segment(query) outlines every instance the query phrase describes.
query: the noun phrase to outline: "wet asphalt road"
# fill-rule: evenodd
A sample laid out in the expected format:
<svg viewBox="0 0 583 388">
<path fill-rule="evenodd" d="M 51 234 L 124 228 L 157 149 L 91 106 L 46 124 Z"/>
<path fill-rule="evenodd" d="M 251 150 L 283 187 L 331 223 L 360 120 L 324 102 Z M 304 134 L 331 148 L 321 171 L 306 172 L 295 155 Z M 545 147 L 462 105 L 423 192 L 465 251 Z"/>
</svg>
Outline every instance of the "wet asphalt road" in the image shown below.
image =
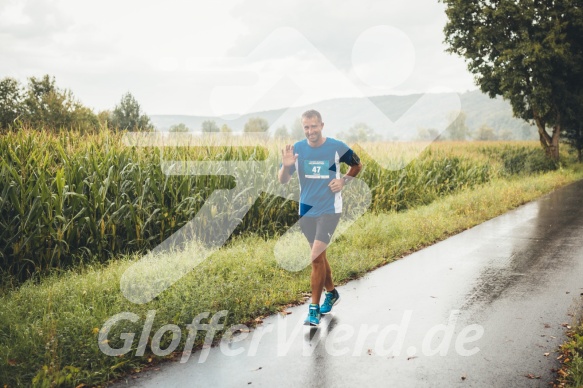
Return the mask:
<svg viewBox="0 0 583 388">
<path fill-rule="evenodd" d="M 572 324 L 580 306 L 583 285 L 583 180 L 508 213 L 381 268 L 360 279 L 338 287 L 342 300 L 316 331 L 301 324 L 308 310 L 306 305 L 290 309 L 291 315 L 269 317 L 255 330 L 238 334 L 231 343 L 222 342 L 221 346 L 193 353 L 187 363 L 174 362 L 162 365 L 160 370 L 143 373 L 115 386 L 158 387 L 313 387 L 317 386 L 346 387 L 387 386 L 406 387 L 548 387 L 555 377 L 552 369 L 558 367 L 556 350 L 565 339 L 565 324 Z"/>
</svg>

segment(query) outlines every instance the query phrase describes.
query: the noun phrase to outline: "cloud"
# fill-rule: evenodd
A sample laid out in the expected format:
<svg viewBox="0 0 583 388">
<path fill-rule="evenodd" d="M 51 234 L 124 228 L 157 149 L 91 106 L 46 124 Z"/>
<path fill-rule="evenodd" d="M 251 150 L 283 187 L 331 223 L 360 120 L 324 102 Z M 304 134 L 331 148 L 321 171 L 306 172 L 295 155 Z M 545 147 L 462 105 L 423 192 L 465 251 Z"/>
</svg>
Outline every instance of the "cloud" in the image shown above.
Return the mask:
<svg viewBox="0 0 583 388">
<path fill-rule="evenodd" d="M 29 39 L 33 38 L 42 41 L 50 40 L 54 34 L 65 31 L 73 24 L 73 20 L 59 11 L 57 1 L 53 0 L 29 0 L 23 1 L 9 0 L 0 4 L 0 33 L 8 37 Z"/>
<path fill-rule="evenodd" d="M 211 114 L 212 108 L 213 88 L 233 81 L 245 81 L 236 71 L 259 70 L 261 78 L 276 78 L 291 66 L 297 74 L 303 70 L 305 79 L 320 79 L 330 72 L 309 58 L 301 40 L 291 35 L 260 50 L 256 48 L 280 27 L 288 27 L 300 33 L 336 69 L 356 86 L 350 90 L 332 83 L 328 86 L 326 98 L 346 96 L 360 90 L 360 95 L 382 94 L 388 91 L 370 87 L 355 73 L 352 61 L 352 49 L 359 36 L 374 27 L 386 25 L 398 28 L 408 36 L 415 49 L 414 68 L 408 80 L 391 91 L 398 93 L 450 86 L 457 90 L 471 84 L 471 79 L 460 59 L 443 53 L 442 30 L 445 19 L 441 5 L 434 0 L 403 0 L 379 1 L 367 0 L 270 2 L 259 0 L 227 0 L 219 2 L 149 1 L 134 0 L 89 2 L 74 0 L 4 0 L 0 4 L 0 74 L 25 81 L 28 76 L 54 75 L 59 86 L 71 89 L 82 102 L 96 109 L 112 108 L 125 91 L 131 91 L 149 114 Z M 255 99 L 264 106 L 279 103 L 277 98 L 262 99 Z M 361 69 L 374 68 L 374 63 L 359 62 Z M 250 101 L 242 101 L 238 109 L 243 111 Z M 259 94 L 266 87 L 258 85 Z"/>
<path fill-rule="evenodd" d="M 444 20 L 442 8 L 436 1 L 420 0 L 405 1 L 351 0 L 340 2 L 327 0 L 319 2 L 300 0 L 292 2 L 265 2 L 261 0 L 251 0 L 237 5 L 232 12 L 233 16 L 240 19 L 248 28 L 248 32 L 237 40 L 236 48 L 231 53 L 243 53 L 250 50 L 265 36 L 278 27 L 287 26 L 297 29 L 334 63 L 341 68 L 350 68 L 350 55 L 352 46 L 360 34 L 373 27 L 381 25 L 389 25 L 403 30 L 417 46 L 434 43 L 433 38 L 419 34 L 419 28 Z"/>
<path fill-rule="evenodd" d="M 354 45 L 362 35 L 380 26 L 387 26 L 399 29 L 410 39 L 415 51 L 415 66 L 409 79 L 391 92 L 422 91 L 449 86 L 456 91 L 472 86 L 471 77 L 466 71 L 462 60 L 445 53 L 442 30 L 446 20 L 442 5 L 433 0 L 403 0 L 389 1 L 367 0 L 350 0 L 339 2 L 329 0 L 318 2 L 302 0 L 292 2 L 264 2 L 260 0 L 251 0 L 237 5 L 232 11 L 233 15 L 241 20 L 248 28 L 247 33 L 239 37 L 235 46 L 228 54 L 235 55 L 244 55 L 250 51 L 274 30 L 282 26 L 288 26 L 298 30 L 335 66 L 349 75 L 365 94 L 376 94 L 390 92 L 389 90 L 377 90 L 362 82 L 355 76 L 352 55 Z M 386 46 L 392 42 L 379 41 L 379 46 Z M 387 59 L 396 62 L 400 60 L 399 56 Z"/>
</svg>

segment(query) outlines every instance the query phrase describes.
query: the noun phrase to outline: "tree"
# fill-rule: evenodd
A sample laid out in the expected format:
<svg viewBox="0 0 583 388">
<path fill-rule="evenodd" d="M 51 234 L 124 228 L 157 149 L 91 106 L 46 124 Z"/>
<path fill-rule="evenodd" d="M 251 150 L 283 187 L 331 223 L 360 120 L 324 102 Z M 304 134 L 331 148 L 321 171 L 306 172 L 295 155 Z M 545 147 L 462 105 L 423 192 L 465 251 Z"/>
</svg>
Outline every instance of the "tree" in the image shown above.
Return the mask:
<svg viewBox="0 0 583 388">
<path fill-rule="evenodd" d="M 507 140 L 512 140 L 514 139 L 514 135 L 511 130 L 507 129 L 503 129 L 498 136 L 499 139 L 502 140 L 509 141 Z"/>
<path fill-rule="evenodd" d="M 576 150 L 578 159 L 579 162 L 583 162 L 583 126 L 579 126 L 574 128 L 570 130 L 565 132 L 565 141 L 572 146 Z"/>
<path fill-rule="evenodd" d="M 562 136 L 564 136 L 566 143 L 571 145 L 577 152 L 579 162 L 583 162 L 583 157 L 582 153 L 583 149 L 583 76 L 572 79 L 567 99 L 570 103 L 567 107 L 564 117 L 563 130 Z M 572 50 L 583 51 L 583 38 L 577 41 L 578 46 Z M 583 63 L 579 63 L 580 68 L 583 68 Z M 583 20 L 580 20 L 580 24 L 583 24 Z"/>
<path fill-rule="evenodd" d="M 72 96 L 70 92 L 59 90 L 56 85 L 55 78 L 45 74 L 42 78 L 30 77 L 28 80 L 28 85 L 23 103 L 24 107 L 24 121 L 28 124 L 34 127 L 48 126 L 53 128 L 66 127 L 70 127 L 71 121 L 68 112 Z"/>
<path fill-rule="evenodd" d="M 580 65 L 583 59 L 581 39 L 583 28 L 582 0 L 530 0 L 526 1 L 506 0 L 441 0 L 446 6 L 446 14 L 449 19 L 444 29 L 448 51 L 464 57 L 481 90 L 492 98 L 499 95 L 510 102 L 515 116 L 536 123 L 541 144 L 549 156 L 557 161 L 559 154 L 559 139 L 563 122 L 571 109 L 569 97 L 575 80 L 581 80 L 583 71 Z"/>
<path fill-rule="evenodd" d="M 284 125 L 281 126 L 275 130 L 274 137 L 280 139 L 285 139 L 289 138 L 289 134 L 286 126 Z"/>
<path fill-rule="evenodd" d="M 22 102 L 23 98 L 23 92 L 20 83 L 16 80 L 9 77 L 0 80 L 0 129 L 12 126 L 17 119 L 20 118 L 23 112 Z"/>
<path fill-rule="evenodd" d="M 102 110 L 97 113 L 97 117 L 98 123 L 101 128 L 108 128 L 111 126 L 111 122 L 112 112 L 109 110 Z"/>
<path fill-rule="evenodd" d="M 496 140 L 496 135 L 493 129 L 485 124 L 483 124 L 477 131 L 475 137 L 476 140 L 481 141 L 491 141 Z"/>
<path fill-rule="evenodd" d="M 573 97 L 575 102 L 574 106 L 578 106 L 579 110 L 574 112 L 570 112 L 565 119 L 563 135 L 566 143 L 571 145 L 577 152 L 579 162 L 583 162 L 583 112 L 583 93 L 579 91 L 579 95 Z"/>
<path fill-rule="evenodd" d="M 266 132 L 269 128 L 269 123 L 264 118 L 258 117 L 252 117 L 254 118 L 250 118 L 244 126 L 244 132 L 247 133 L 262 132 Z"/>
<path fill-rule="evenodd" d="M 99 119 L 91 109 L 81 104 L 69 89 L 61 89 L 56 86 L 55 78 L 45 74 L 42 78 L 30 77 L 27 85 L 24 89 L 17 80 L 8 77 L 0 80 L 0 128 L 10 127 L 17 120 L 35 129 L 44 129 L 55 130 L 64 128 L 68 129 L 95 130 L 99 125 Z"/>
<path fill-rule="evenodd" d="M 75 128 L 80 129 L 95 129 L 98 125 L 98 119 L 91 109 L 84 106 L 75 98 L 70 90 L 66 89 L 61 89 L 56 86 L 55 78 L 45 74 L 42 78 L 30 77 L 28 83 L 22 102 L 22 121 L 34 128 L 40 129 L 42 128 L 55 130 L 64 128 L 67 129 Z"/>
<path fill-rule="evenodd" d="M 140 105 L 130 92 L 128 92 L 122 96 L 120 103 L 116 105 L 112 113 L 111 122 L 113 127 L 122 130 L 141 130 L 148 131 L 153 129 L 153 127 L 148 116 L 142 113 Z"/>
<path fill-rule="evenodd" d="M 185 132 L 189 132 L 190 130 L 184 123 L 181 123 L 173 125 L 169 128 L 169 132 L 181 132 L 181 133 Z"/>
<path fill-rule="evenodd" d="M 220 129 L 214 120 L 207 120 L 203 121 L 202 126 L 201 125 L 202 132 L 209 133 L 215 133 L 220 132 Z"/>
<path fill-rule="evenodd" d="M 380 140 L 381 136 L 376 133 L 372 128 L 365 123 L 360 122 L 355 124 L 348 129 L 347 133 L 343 132 L 339 133 L 339 137 L 350 143 L 365 142 L 371 142 Z"/>
<path fill-rule="evenodd" d="M 226 124 L 223 124 L 220 129 L 220 132 L 223 133 L 232 133 L 232 129 Z"/>
<path fill-rule="evenodd" d="M 453 120 L 447 129 L 448 135 L 451 140 L 466 140 L 469 136 L 469 129 L 466 124 L 466 114 L 462 111 L 453 119 L 455 117 L 451 117 Z M 455 115 L 455 112 L 450 115 Z"/>
<path fill-rule="evenodd" d="M 441 140 L 437 129 L 429 128 L 418 128 L 417 131 L 417 140 L 422 141 L 426 141 Z"/>
<path fill-rule="evenodd" d="M 98 118 L 92 110 L 88 107 L 84 106 L 79 103 L 75 108 L 72 113 L 72 121 L 71 128 L 86 130 L 94 130 L 99 127 L 99 122 Z"/>
</svg>

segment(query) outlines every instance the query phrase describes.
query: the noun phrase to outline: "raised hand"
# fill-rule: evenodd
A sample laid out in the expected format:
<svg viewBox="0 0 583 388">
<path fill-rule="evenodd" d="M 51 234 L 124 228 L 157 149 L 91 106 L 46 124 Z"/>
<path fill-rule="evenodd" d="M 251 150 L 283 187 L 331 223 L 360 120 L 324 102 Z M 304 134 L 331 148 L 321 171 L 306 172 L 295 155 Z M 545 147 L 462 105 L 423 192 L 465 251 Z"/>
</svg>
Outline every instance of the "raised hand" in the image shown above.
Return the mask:
<svg viewBox="0 0 583 388">
<path fill-rule="evenodd" d="M 282 163 L 284 167 L 290 167 L 294 165 L 298 157 L 298 155 L 294 153 L 294 149 L 293 145 L 286 145 L 284 150 L 283 148 L 282 153 Z"/>
</svg>

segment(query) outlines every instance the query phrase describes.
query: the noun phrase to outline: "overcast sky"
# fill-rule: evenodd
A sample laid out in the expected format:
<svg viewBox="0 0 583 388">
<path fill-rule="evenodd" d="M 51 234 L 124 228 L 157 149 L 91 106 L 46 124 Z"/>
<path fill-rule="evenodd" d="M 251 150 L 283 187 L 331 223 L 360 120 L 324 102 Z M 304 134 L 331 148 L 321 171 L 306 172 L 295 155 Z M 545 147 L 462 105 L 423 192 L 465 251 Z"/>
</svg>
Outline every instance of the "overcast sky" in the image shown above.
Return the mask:
<svg viewBox="0 0 583 388">
<path fill-rule="evenodd" d="M 55 75 L 58 86 L 71 89 L 80 102 L 96 110 L 112 109 L 126 91 L 131 91 L 147 114 L 220 115 L 230 113 L 246 113 L 260 110 L 299 105 L 337 97 L 453 91 L 463 92 L 476 89 L 462 59 L 444 52 L 442 29 L 446 21 L 442 5 L 435 0 L 382 0 L 313 1 L 301 0 L 279 2 L 262 0 L 190 1 L 148 1 L 0 0 L 0 77 L 10 76 L 25 82 L 29 76 Z"/>
</svg>

